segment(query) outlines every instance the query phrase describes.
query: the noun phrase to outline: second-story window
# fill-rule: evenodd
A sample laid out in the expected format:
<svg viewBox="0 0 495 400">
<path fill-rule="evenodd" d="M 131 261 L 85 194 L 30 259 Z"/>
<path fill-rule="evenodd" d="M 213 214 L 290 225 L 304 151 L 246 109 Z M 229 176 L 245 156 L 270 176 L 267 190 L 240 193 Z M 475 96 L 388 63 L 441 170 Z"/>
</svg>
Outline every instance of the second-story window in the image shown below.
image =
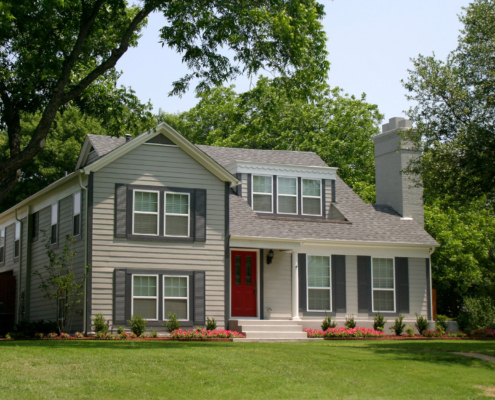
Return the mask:
<svg viewBox="0 0 495 400">
<path fill-rule="evenodd" d="M 282 177 L 278 177 L 277 191 L 278 193 L 278 213 L 285 214 L 297 214 L 297 178 Z"/>
<path fill-rule="evenodd" d="M 51 223 L 50 240 L 50 244 L 56 244 L 58 241 L 58 215 L 59 207 L 58 203 L 55 203 L 51 205 Z"/>
<path fill-rule="evenodd" d="M 38 239 L 39 227 L 39 212 L 38 212 L 31 214 L 31 220 L 32 226 L 31 237 L 32 241 L 36 241 Z"/>
<path fill-rule="evenodd" d="M 142 191 L 134 190 L 134 199 L 133 222 L 133 234 L 150 235 L 159 235 L 158 229 L 159 225 L 158 221 L 159 215 L 159 210 L 158 206 L 159 202 L 159 191 Z"/>
<path fill-rule="evenodd" d="M 73 194 L 73 231 L 72 235 L 77 236 L 81 234 L 81 192 L 79 191 Z"/>
<path fill-rule="evenodd" d="M 166 193 L 165 216 L 165 235 L 169 236 L 190 237 L 189 229 L 190 225 L 189 219 L 190 217 L 189 194 L 185 193 Z"/>
<path fill-rule="evenodd" d="M 314 215 L 319 216 L 322 214 L 321 207 L 322 199 L 321 180 L 303 179 L 302 182 L 303 187 L 302 196 L 302 215 Z"/>
<path fill-rule="evenodd" d="M 21 230 L 21 226 L 20 222 L 17 221 L 15 224 L 15 228 L 14 247 L 14 258 L 18 258 L 20 254 L 20 242 Z"/>
<path fill-rule="evenodd" d="M 272 208 L 273 201 L 272 196 L 272 176 L 253 175 L 252 180 L 253 178 L 252 193 L 253 191 L 252 206 L 254 211 L 271 213 L 273 211 Z"/>
<path fill-rule="evenodd" d="M 5 261 L 5 228 L 0 230 L 0 263 L 4 263 Z"/>
</svg>

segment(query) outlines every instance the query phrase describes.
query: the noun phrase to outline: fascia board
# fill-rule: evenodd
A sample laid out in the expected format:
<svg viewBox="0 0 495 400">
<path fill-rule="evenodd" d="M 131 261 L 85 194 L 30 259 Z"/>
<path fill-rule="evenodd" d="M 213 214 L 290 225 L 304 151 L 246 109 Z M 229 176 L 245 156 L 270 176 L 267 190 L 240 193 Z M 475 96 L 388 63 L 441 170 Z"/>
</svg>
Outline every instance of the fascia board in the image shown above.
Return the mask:
<svg viewBox="0 0 495 400">
<path fill-rule="evenodd" d="M 81 150 L 78 160 L 76 164 L 75 170 L 79 170 L 82 164 L 86 162 L 89 155 L 89 151 L 91 147 L 91 143 L 89 137 L 86 137 L 82 147 Z"/>
</svg>

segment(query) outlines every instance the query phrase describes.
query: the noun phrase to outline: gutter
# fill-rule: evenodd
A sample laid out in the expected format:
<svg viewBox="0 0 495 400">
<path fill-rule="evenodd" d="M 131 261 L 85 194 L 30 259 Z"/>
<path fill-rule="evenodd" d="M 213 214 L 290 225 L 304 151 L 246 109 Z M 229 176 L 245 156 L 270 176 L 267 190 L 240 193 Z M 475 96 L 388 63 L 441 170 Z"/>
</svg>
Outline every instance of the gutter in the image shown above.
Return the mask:
<svg viewBox="0 0 495 400">
<path fill-rule="evenodd" d="M 85 273 L 86 275 L 86 270 L 88 255 L 88 194 L 88 189 L 83 185 L 82 180 L 82 176 L 85 172 L 82 170 L 80 170 L 80 174 L 78 176 L 79 185 L 81 189 L 85 191 L 85 212 L 84 235 L 84 265 Z M 85 277 L 84 282 L 83 289 L 84 293 L 83 308 L 83 331 L 86 335 L 87 331 L 87 277 Z"/>
</svg>

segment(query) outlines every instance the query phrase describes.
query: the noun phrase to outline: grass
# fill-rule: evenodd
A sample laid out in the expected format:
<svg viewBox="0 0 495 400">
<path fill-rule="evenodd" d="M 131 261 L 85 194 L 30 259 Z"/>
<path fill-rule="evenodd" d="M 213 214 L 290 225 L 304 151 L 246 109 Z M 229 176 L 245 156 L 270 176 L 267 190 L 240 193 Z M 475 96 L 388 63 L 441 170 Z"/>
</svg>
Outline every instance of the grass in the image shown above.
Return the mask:
<svg viewBox="0 0 495 400">
<path fill-rule="evenodd" d="M 280 399 L 284 398 L 407 399 L 475 399 L 495 386 L 495 363 L 450 354 L 449 351 L 474 352 L 495 355 L 495 341 L 427 341 L 415 342 L 393 341 L 326 341 L 282 343 L 168 342 L 80 341 L 0 341 L 0 399 L 70 399 L 174 398 L 195 398 Z"/>
</svg>

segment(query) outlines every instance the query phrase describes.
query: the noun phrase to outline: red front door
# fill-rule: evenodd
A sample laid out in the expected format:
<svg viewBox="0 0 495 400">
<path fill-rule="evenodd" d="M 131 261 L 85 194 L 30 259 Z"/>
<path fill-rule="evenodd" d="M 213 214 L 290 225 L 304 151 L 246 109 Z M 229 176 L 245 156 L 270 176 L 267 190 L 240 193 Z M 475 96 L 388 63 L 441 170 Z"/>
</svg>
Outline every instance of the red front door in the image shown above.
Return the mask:
<svg viewBox="0 0 495 400">
<path fill-rule="evenodd" d="M 231 256 L 231 277 L 232 317 L 257 317 L 257 277 L 256 252 L 240 251 L 232 251 Z"/>
</svg>

